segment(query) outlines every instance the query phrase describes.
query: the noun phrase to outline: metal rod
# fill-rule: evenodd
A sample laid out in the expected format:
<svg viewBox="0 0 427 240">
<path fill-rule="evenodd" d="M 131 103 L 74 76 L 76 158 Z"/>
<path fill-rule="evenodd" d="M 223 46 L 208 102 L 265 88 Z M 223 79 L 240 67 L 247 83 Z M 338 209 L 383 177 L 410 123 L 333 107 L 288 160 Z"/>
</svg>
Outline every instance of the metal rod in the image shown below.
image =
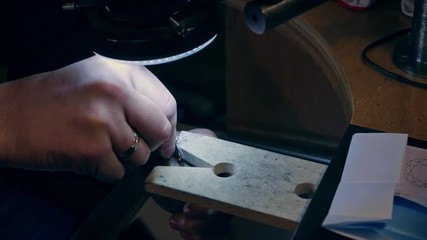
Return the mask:
<svg viewBox="0 0 427 240">
<path fill-rule="evenodd" d="M 303 13 L 327 1 L 325 0 L 277 0 L 256 0 L 246 4 L 244 10 L 245 20 L 248 26 L 254 33 L 261 34 Z"/>
<path fill-rule="evenodd" d="M 412 23 L 411 33 L 396 45 L 393 54 L 393 60 L 396 66 L 405 72 L 413 76 L 427 78 L 427 0 L 416 0 L 414 4 L 414 13 Z"/>
</svg>

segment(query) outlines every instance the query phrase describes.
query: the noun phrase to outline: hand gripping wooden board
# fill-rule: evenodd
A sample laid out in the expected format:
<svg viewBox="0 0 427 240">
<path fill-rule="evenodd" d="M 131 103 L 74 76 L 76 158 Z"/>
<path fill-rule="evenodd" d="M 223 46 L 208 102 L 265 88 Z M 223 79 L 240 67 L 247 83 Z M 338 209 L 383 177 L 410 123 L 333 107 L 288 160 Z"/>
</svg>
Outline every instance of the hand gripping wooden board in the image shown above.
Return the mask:
<svg viewBox="0 0 427 240">
<path fill-rule="evenodd" d="M 325 165 L 236 143 L 188 132 L 181 132 L 177 144 L 183 158 L 195 167 L 165 166 L 158 166 L 154 168 L 146 179 L 146 190 L 152 193 L 187 202 L 197 203 L 197 204 L 244 218 L 287 229 L 294 229 L 301 219 L 310 200 L 307 198 L 307 194 L 313 193 L 316 185 L 320 180 L 326 169 Z"/>
</svg>

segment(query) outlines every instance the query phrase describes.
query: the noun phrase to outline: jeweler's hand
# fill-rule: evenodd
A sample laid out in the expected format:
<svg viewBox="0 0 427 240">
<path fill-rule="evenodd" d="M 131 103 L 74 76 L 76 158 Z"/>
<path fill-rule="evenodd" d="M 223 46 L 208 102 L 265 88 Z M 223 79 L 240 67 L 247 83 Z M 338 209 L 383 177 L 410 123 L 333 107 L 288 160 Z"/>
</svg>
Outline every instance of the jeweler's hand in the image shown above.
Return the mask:
<svg viewBox="0 0 427 240">
<path fill-rule="evenodd" d="M 174 229 L 179 231 L 182 238 L 186 240 L 222 240 L 227 236 L 229 229 L 232 216 L 227 214 L 210 209 L 194 204 L 187 203 L 184 207 L 183 213 L 178 213 L 171 216 L 169 221 L 169 225 Z"/>
<path fill-rule="evenodd" d="M 180 232 L 181 237 L 186 240 L 222 240 L 228 235 L 228 231 L 230 227 L 230 221 L 233 217 L 231 215 L 216 211 L 196 204 L 186 203 L 181 212 L 175 213 L 170 217 L 169 222 L 170 227 Z M 198 128 L 190 130 L 190 132 L 212 137 L 217 137 L 215 133 L 208 129 Z"/>
<path fill-rule="evenodd" d="M 124 165 L 138 166 L 146 163 L 151 152 L 156 149 L 165 157 L 169 157 L 174 152 L 176 120 L 176 103 L 174 98 L 158 79 L 144 67 L 114 62 L 95 56 L 57 70 L 39 74 L 0 85 L 0 166 L 51 171 L 67 171 L 94 176 L 105 181 L 119 180 L 124 174 Z M 117 154 L 124 153 L 135 143 L 134 132 L 140 136 L 135 152 L 125 159 L 118 159 Z"/>
</svg>

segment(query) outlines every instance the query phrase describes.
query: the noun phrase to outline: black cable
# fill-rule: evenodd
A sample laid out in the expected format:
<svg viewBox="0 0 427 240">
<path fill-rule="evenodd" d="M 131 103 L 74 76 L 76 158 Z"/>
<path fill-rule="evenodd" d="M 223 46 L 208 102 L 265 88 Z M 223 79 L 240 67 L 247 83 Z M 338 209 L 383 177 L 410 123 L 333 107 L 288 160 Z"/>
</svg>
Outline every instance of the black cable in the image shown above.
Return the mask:
<svg viewBox="0 0 427 240">
<path fill-rule="evenodd" d="M 427 89 L 427 84 L 426 84 L 411 80 L 403 76 L 396 73 L 390 71 L 382 67 L 374 62 L 367 56 L 367 52 L 372 49 L 384 43 L 402 35 L 408 34 L 410 30 L 412 29 L 408 28 L 391 34 L 375 41 L 371 43 L 363 50 L 361 54 L 361 58 L 364 63 L 380 72 L 389 77 L 399 81 L 406 84 L 421 88 L 423 88 Z"/>
</svg>

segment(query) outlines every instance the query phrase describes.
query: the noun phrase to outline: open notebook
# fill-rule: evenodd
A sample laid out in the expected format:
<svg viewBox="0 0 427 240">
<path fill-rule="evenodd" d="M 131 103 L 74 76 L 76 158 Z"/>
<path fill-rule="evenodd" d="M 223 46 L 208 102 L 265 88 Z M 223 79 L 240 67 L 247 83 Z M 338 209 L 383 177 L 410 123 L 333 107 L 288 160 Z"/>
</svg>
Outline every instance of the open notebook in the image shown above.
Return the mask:
<svg viewBox="0 0 427 240">
<path fill-rule="evenodd" d="M 427 239 L 427 150 L 406 145 L 408 136 L 404 134 L 382 133 L 358 133 L 353 136 L 347 157 L 342 177 L 327 216 L 324 220 L 322 226 L 345 236 L 357 239 Z"/>
</svg>

